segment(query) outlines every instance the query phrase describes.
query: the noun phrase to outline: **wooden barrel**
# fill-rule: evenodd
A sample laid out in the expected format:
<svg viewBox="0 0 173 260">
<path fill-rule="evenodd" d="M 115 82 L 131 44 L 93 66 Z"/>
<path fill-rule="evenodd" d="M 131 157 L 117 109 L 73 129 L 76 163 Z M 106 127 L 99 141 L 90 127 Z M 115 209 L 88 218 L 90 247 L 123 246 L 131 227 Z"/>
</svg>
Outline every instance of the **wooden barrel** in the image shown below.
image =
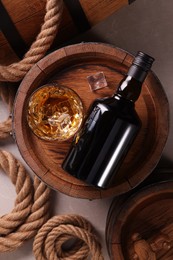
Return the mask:
<svg viewBox="0 0 173 260">
<path fill-rule="evenodd" d="M 37 63 L 29 72 L 21 83 L 15 103 L 14 114 L 14 131 L 19 149 L 24 159 L 37 175 L 46 183 L 53 188 L 71 196 L 90 199 L 114 196 L 128 191 L 135 187 L 147 177 L 158 163 L 168 135 L 169 112 L 167 99 L 163 90 L 162 86 L 154 74 L 150 72 L 144 84 L 141 95 L 136 104 L 137 111 L 142 121 L 142 128 L 131 149 L 121 167 L 115 183 L 108 189 L 102 190 L 89 186 L 73 177 L 63 171 L 61 166 L 71 144 L 71 141 L 61 143 L 44 141 L 36 137 L 32 132 L 28 126 L 26 117 L 27 113 L 28 100 L 33 91 L 44 84 L 52 82 L 69 87 L 76 91 L 83 103 L 86 114 L 89 107 L 96 98 L 112 95 L 115 91 L 119 82 L 124 76 L 132 62 L 133 56 L 123 50 L 105 44 L 97 43 L 85 43 L 70 46 L 60 49 L 50 54 Z M 92 92 L 89 87 L 87 77 L 99 72 L 103 72 L 107 81 L 108 87 Z"/>
<path fill-rule="evenodd" d="M 35 39 L 40 30 L 44 18 L 45 12 L 45 8 L 46 0 L 33 0 L 29 1 L 25 0 L 20 0 L 16 2 L 16 0 L 2 0 L 0 3 L 0 13 L 1 21 L 0 30 L 1 28 L 0 37 L 0 64 L 8 64 L 22 57 L 31 44 Z M 70 39 L 74 36 L 87 30 L 94 25 L 107 17 L 120 8 L 132 2 L 127 0 L 96 0 L 92 1 L 88 0 L 77 0 L 73 1 L 69 0 L 64 0 L 64 11 L 62 20 L 59 32 L 57 37 L 55 41 L 54 47 L 59 45 Z"/>
<path fill-rule="evenodd" d="M 110 257 L 111 260 L 117 259 L 118 260 L 128 260 L 143 259 L 150 260 L 154 259 L 169 260 L 173 260 L 173 209 L 172 205 L 173 201 L 173 179 L 157 183 L 145 187 L 130 195 L 121 196 L 113 201 L 109 211 L 107 219 L 106 234 L 107 246 Z"/>
</svg>

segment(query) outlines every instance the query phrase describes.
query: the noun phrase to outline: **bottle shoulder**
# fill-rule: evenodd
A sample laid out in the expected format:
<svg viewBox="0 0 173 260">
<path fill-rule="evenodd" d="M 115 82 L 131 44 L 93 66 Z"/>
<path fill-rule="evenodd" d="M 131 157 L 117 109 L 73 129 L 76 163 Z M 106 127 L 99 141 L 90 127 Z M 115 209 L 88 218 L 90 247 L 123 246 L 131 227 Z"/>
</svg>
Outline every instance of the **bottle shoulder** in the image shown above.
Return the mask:
<svg viewBox="0 0 173 260">
<path fill-rule="evenodd" d="M 92 110 L 100 110 L 102 114 L 104 113 L 108 113 L 112 115 L 112 117 L 118 117 L 133 123 L 135 124 L 139 124 L 140 122 L 139 116 L 138 115 L 135 109 L 135 103 L 129 100 L 127 100 L 117 94 L 116 94 L 113 96 L 109 97 L 95 100 L 95 101 L 92 107 Z"/>
<path fill-rule="evenodd" d="M 104 98 L 98 99 L 95 100 L 92 106 L 93 108 L 96 107 L 100 106 L 101 105 L 108 109 L 109 111 L 109 109 L 113 110 L 117 110 L 118 112 L 118 108 L 120 110 L 128 108 L 127 109 L 133 110 L 135 109 L 135 105 L 134 102 L 133 102 L 122 97 L 117 94 L 116 94 L 114 95 L 113 96 Z"/>
<path fill-rule="evenodd" d="M 117 94 L 126 99 L 135 102 L 139 97 L 141 92 L 142 82 L 138 81 L 134 78 L 130 76 L 127 75 L 125 79 L 121 81 L 117 89 Z"/>
</svg>

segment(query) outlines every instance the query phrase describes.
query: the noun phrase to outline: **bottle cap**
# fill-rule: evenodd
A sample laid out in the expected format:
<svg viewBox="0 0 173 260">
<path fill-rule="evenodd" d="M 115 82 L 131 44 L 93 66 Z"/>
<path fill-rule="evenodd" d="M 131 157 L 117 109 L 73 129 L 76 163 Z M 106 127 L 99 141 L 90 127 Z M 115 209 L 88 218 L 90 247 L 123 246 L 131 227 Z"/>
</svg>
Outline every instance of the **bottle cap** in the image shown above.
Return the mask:
<svg viewBox="0 0 173 260">
<path fill-rule="evenodd" d="M 136 56 L 133 62 L 133 64 L 140 67 L 145 71 L 149 71 L 155 59 L 147 54 L 143 53 L 144 52 L 139 51 Z"/>
</svg>

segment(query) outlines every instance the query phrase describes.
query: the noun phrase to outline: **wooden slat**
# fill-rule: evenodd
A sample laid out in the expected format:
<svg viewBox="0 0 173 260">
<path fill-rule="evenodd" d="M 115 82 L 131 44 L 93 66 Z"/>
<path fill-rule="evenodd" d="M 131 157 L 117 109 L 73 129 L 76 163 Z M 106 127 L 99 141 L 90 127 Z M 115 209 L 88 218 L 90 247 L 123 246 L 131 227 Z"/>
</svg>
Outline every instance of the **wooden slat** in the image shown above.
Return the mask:
<svg viewBox="0 0 173 260">
<path fill-rule="evenodd" d="M 34 41 L 40 30 L 43 20 L 45 13 L 45 8 L 46 0 L 33 0 L 29 1 L 23 0 L 3 0 L 2 2 L 8 13 L 10 17 L 14 23 L 18 31 L 28 46 Z M 128 4 L 128 0 L 96 0 L 92 1 L 88 0 L 80 0 L 81 6 L 91 26 L 93 26 L 115 12 L 120 8 Z M 57 48 L 59 44 L 63 44 L 67 41 L 71 39 L 75 36 L 80 33 L 71 16 L 69 11 L 65 5 L 62 20 L 53 48 Z M 6 46 L 8 41 L 3 35 L 0 31 L 0 48 L 4 50 L 6 54 L 10 57 L 9 55 L 13 50 Z M 7 64 L 8 62 L 1 54 L 1 64 Z M 11 56 L 11 62 L 13 59 L 14 55 Z M 78 15 L 76 12 L 76 18 Z"/>
<path fill-rule="evenodd" d="M 84 0 L 80 0 L 83 10 L 84 10 L 89 22 L 91 25 L 92 26 L 96 24 L 106 18 L 107 16 L 112 14 L 122 7 L 128 4 L 128 0 L 98 0 L 92 1 Z"/>
</svg>

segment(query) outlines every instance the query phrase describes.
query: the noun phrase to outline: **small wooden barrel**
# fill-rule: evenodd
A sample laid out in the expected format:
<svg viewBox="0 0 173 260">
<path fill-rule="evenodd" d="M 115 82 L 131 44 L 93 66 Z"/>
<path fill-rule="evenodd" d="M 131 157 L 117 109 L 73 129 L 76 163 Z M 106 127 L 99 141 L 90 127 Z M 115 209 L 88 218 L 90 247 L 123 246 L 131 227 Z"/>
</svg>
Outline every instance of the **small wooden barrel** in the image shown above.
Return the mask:
<svg viewBox="0 0 173 260">
<path fill-rule="evenodd" d="M 105 44 L 93 43 L 86 43 L 84 44 L 72 45 L 58 50 L 50 54 L 35 65 L 26 76 L 20 85 L 14 108 L 14 129 L 17 143 L 20 151 L 24 159 L 37 175 L 46 183 L 53 188 L 71 196 L 90 199 L 114 196 L 129 191 L 145 179 L 151 172 L 158 162 L 165 144 L 168 134 L 168 103 L 162 87 L 156 76 L 151 71 L 144 83 L 141 95 L 136 104 L 136 109 L 142 121 L 142 128 L 131 149 L 123 163 L 119 171 L 119 175 L 111 188 L 103 190 L 89 186 L 68 174 L 63 171 L 61 166 L 71 144 L 71 141 L 61 143 L 44 141 L 36 137 L 32 132 L 28 126 L 26 117 L 27 113 L 28 101 L 33 91 L 44 84 L 52 82 L 69 87 L 76 91 L 83 103 L 86 114 L 92 102 L 97 98 L 107 96 L 111 96 L 115 91 L 119 82 L 124 76 L 132 62 L 133 56 L 124 51 L 119 49 Z M 99 72 L 103 72 L 107 80 L 108 88 L 103 88 L 94 92 L 91 91 L 88 84 L 87 77 Z"/>
<path fill-rule="evenodd" d="M 31 0 L 33 1 L 21 0 L 16 2 L 15 0 L 4 0 L 0 2 L 1 31 L 0 34 L 0 64 L 8 64 L 17 59 L 22 57 L 31 44 L 35 39 L 39 32 L 44 18 L 45 12 L 45 8 L 46 0 Z M 62 17 L 62 21 L 58 33 L 57 37 L 55 41 L 55 46 L 57 46 L 70 39 L 76 35 L 83 32 L 113 13 L 123 6 L 124 6 L 132 2 L 127 0 L 96 0 L 92 1 L 88 0 L 78 0 L 74 1 L 68 0 L 64 0 L 64 12 Z"/>
<path fill-rule="evenodd" d="M 173 200 L 173 179 L 168 180 L 170 181 L 157 183 L 146 187 L 133 194 L 121 196 L 113 201 L 108 214 L 106 230 L 106 234 L 107 246 L 110 257 L 113 260 L 115 259 L 120 260 L 150 259 L 173 260 L 173 206 L 172 208 Z"/>
</svg>

